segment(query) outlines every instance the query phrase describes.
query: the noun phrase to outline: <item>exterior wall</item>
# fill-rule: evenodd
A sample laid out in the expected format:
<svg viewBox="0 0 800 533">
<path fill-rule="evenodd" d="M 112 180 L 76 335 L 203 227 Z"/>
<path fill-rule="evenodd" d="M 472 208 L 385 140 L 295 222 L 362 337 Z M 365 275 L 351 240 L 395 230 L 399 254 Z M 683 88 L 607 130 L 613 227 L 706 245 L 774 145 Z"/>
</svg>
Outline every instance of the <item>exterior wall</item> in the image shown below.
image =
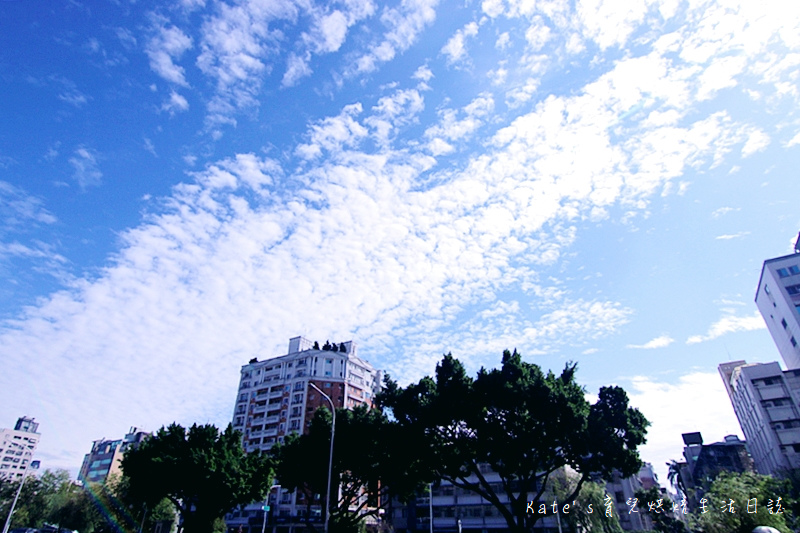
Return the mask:
<svg viewBox="0 0 800 533">
<path fill-rule="evenodd" d="M 38 425 L 33 418 L 21 417 L 17 422 L 14 429 L 0 428 L 0 477 L 9 480 L 16 480 L 23 477 L 32 459 L 41 436 L 38 432 Z"/>
<path fill-rule="evenodd" d="M 125 451 L 132 446 L 136 446 L 152 434 L 144 432 L 133 426 L 123 439 L 113 440 L 101 439 L 93 442 L 92 449 L 89 454 L 85 455 L 78 477 L 80 481 L 92 483 L 105 481 L 109 475 L 120 473 L 120 464 Z"/>
<path fill-rule="evenodd" d="M 720 365 L 719 369 L 735 411 L 747 441 L 747 445 L 758 474 L 778 475 L 785 469 L 800 467 L 800 369 L 783 371 L 777 362 L 762 364 L 748 364 L 743 360 Z"/>
<path fill-rule="evenodd" d="M 254 359 L 242 367 L 238 392 L 233 414 L 233 427 L 243 433 L 243 446 L 247 452 L 268 449 L 291 433 L 303 433 L 307 431 L 318 407 L 330 408 L 329 402 L 312 387 L 312 383 L 330 397 L 335 407 L 352 409 L 359 405 L 372 406 L 374 395 L 381 390 L 382 373 L 357 356 L 357 344 L 351 341 L 336 344 L 337 349 L 343 346 L 345 351 L 323 350 L 327 343 L 315 349 L 313 341 L 300 337 L 289 339 L 288 354 L 260 361 Z M 306 504 L 297 495 L 279 487 L 270 496 L 271 513 L 278 525 L 277 531 L 291 531 L 296 527 L 293 523 L 306 512 Z M 253 504 L 229 514 L 226 520 L 229 531 L 261 531 L 264 516 L 260 505 Z M 312 513 L 319 513 L 319 506 L 314 506 Z"/>
<path fill-rule="evenodd" d="M 755 302 L 780 353 L 788 369 L 800 369 L 800 253 L 771 259 L 764 262 L 755 298 Z"/>
</svg>

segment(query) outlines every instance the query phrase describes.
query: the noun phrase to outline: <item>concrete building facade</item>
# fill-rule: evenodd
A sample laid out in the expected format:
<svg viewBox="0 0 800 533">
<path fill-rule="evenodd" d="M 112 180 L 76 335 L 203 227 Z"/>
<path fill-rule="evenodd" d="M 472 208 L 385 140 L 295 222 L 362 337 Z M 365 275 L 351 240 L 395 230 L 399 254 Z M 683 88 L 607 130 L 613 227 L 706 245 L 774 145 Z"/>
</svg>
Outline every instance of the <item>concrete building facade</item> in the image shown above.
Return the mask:
<svg viewBox="0 0 800 533">
<path fill-rule="evenodd" d="M 765 260 L 763 265 L 755 298 L 756 304 L 779 351 L 788 369 L 800 369 L 800 253 Z"/>
<path fill-rule="evenodd" d="M 132 426 L 123 439 L 112 440 L 102 439 L 94 441 L 90 452 L 85 455 L 78 477 L 80 481 L 87 483 L 97 483 L 105 481 L 109 475 L 120 473 L 120 464 L 125 451 L 130 447 L 134 447 L 153 434 L 142 431 Z"/>
<path fill-rule="evenodd" d="M 357 344 L 352 341 L 331 344 L 328 340 L 322 346 L 303 337 L 295 337 L 289 340 L 288 354 L 260 361 L 255 358 L 242 367 L 238 391 L 232 419 L 234 429 L 242 432 L 245 451 L 267 450 L 291 433 L 304 433 L 309 427 L 317 409 L 323 406 L 329 408 L 327 401 L 312 387 L 312 383 L 331 398 L 336 408 L 352 409 L 359 405 L 372 406 L 374 397 L 381 389 L 382 373 L 357 355 Z M 306 519 L 307 506 L 298 495 L 277 486 L 270 497 L 271 516 L 279 531 L 291 531 Z M 264 516 L 261 506 L 252 505 L 243 510 L 237 510 L 225 517 L 229 531 L 260 532 Z M 320 517 L 319 505 L 311 507 L 314 519 Z"/>
<path fill-rule="evenodd" d="M 719 365 L 719 370 L 746 439 L 748 448 L 758 473 L 762 474 L 779 475 L 783 470 L 800 467 L 800 401 L 800 369 L 783 371 L 777 362 L 762 364 L 748 364 L 744 361 L 736 361 Z"/>
<path fill-rule="evenodd" d="M 14 429 L 6 428 L 0 428 L 0 477 L 13 481 L 23 477 L 31 462 L 41 436 L 38 432 L 38 424 L 35 419 L 23 416 L 17 420 Z"/>
</svg>

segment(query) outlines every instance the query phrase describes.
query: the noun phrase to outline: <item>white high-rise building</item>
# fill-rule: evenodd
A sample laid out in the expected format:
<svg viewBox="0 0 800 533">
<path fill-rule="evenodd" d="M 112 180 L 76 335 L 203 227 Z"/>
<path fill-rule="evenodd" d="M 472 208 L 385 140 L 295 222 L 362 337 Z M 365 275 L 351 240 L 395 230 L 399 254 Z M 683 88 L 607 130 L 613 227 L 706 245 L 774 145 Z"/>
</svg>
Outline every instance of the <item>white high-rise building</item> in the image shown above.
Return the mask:
<svg viewBox="0 0 800 533">
<path fill-rule="evenodd" d="M 755 299 L 756 304 L 766 323 L 768 329 L 788 369 L 800 369 L 800 252 L 795 254 L 769 259 L 764 262 Z"/>
<path fill-rule="evenodd" d="M 10 480 L 16 480 L 22 478 L 30 463 L 39 441 L 38 425 L 33 418 L 21 417 L 17 422 L 14 429 L 0 428 L 0 477 Z"/>
<path fill-rule="evenodd" d="M 747 364 L 744 360 L 720 364 L 719 370 L 745 437 L 749 453 L 759 474 L 780 475 L 784 470 L 800 467 L 800 401 L 800 369 L 783 371 L 777 362 L 762 364 Z"/>
<path fill-rule="evenodd" d="M 374 397 L 381 389 L 382 372 L 357 356 L 357 345 L 352 341 L 320 345 L 302 337 L 290 338 L 287 354 L 259 361 L 256 357 L 241 368 L 241 375 L 233 417 L 233 427 L 243 434 L 243 445 L 246 451 L 267 450 L 291 433 L 303 433 L 308 429 L 317 409 L 323 407 L 331 408 L 327 402 L 311 385 L 312 384 L 331 398 L 336 408 L 352 409 L 359 405 L 372 406 Z M 302 530 L 307 506 L 296 494 L 279 487 L 270 502 L 273 507 L 272 513 L 276 520 L 291 532 L 298 526 Z M 229 531 L 240 531 L 244 533 L 260 532 L 263 524 L 263 511 L 260 505 L 251 505 L 242 510 L 237 510 L 225 517 Z M 313 505 L 312 512 L 321 517 L 318 505 Z"/>
</svg>

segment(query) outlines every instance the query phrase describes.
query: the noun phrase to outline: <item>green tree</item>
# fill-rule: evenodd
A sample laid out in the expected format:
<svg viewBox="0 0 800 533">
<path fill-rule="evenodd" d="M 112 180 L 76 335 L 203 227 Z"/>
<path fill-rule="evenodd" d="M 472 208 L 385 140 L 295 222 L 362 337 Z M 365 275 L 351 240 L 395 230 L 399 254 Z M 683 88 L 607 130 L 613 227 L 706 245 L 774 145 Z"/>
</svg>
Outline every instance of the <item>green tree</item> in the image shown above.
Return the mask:
<svg viewBox="0 0 800 533">
<path fill-rule="evenodd" d="M 629 407 L 626 393 L 620 387 L 603 387 L 599 392 L 597 402 L 592 405 L 585 399 L 585 389 L 575 381 L 576 365 L 568 364 L 560 375 L 542 372 L 539 366 L 524 362 L 519 354 L 506 351 L 503 355 L 501 368 L 488 371 L 482 368 L 475 380 L 468 377 L 462 364 L 449 354 L 436 366 L 436 380 L 428 377 L 403 389 L 390 380 L 380 399 L 381 404 L 389 408 L 406 435 L 404 442 L 416 448 L 416 453 L 436 477 L 482 496 L 498 510 L 512 532 L 529 531 L 542 515 L 527 512 L 527 502 L 540 500 L 546 492 L 551 476 L 562 467 L 569 466 L 579 474 L 573 493 L 566 499 L 571 502 L 592 475 L 608 477 L 615 468 L 626 476 L 636 473 L 640 465 L 637 447 L 645 442 L 647 421 L 639 411 Z M 482 474 L 480 464 L 488 463 L 501 479 L 501 490 Z"/>
<path fill-rule="evenodd" d="M 56 496 L 64 485 L 70 485 L 69 475 L 66 470 L 47 470 L 41 476 L 27 475 L 12 517 L 11 528 L 24 527 L 40 528 L 49 519 L 49 515 L 57 503 Z M 3 523 L 7 517 L 10 507 L 19 486 L 19 481 L 13 482 L 0 478 L 0 514 Z"/>
<path fill-rule="evenodd" d="M 571 506 L 571 512 L 559 515 L 565 530 L 574 533 L 623 533 L 618 516 L 614 513 L 610 516 L 606 516 L 604 503 L 606 491 L 602 484 L 591 481 L 584 482 L 579 492 L 572 501 L 568 499 L 574 492 L 580 476 L 570 475 L 563 471 L 553 477 L 551 489 L 557 502 L 569 502 Z"/>
<path fill-rule="evenodd" d="M 132 499 L 129 493 L 129 480 L 124 476 L 115 474 L 110 476 L 102 483 L 90 483 L 85 488 L 91 499 L 96 510 L 96 517 L 92 533 L 130 533 L 138 531 L 141 526 L 144 531 L 152 531 L 158 521 L 166 520 L 175 521 L 175 508 L 169 500 L 164 498 L 152 508 L 148 508 L 143 502 Z"/>
<path fill-rule="evenodd" d="M 673 501 L 661 493 L 657 487 L 652 487 L 646 490 L 641 489 L 636 492 L 636 497 L 638 501 L 638 507 L 643 510 L 642 512 L 647 513 L 653 522 L 654 530 L 660 533 L 687 533 L 686 524 L 682 521 L 674 516 L 672 511 L 673 505 Z M 649 506 L 650 502 L 655 504 L 652 511 Z M 660 501 L 661 505 L 657 505 Z"/>
<path fill-rule="evenodd" d="M 213 425 L 194 425 L 187 430 L 176 423 L 160 430 L 156 435 L 142 443 L 138 448 L 127 450 L 122 462 L 122 469 L 128 480 L 129 495 L 132 500 L 141 502 L 152 510 L 162 498 L 168 498 L 182 518 L 186 533 L 212 533 L 215 521 L 236 506 L 262 499 L 270 487 L 273 467 L 268 457 L 257 452 L 245 454 L 241 444 L 241 435 L 230 426 L 222 433 Z"/>
<path fill-rule="evenodd" d="M 331 496 L 339 495 L 331 510 L 329 527 L 331 531 L 349 532 L 358 531 L 366 516 L 378 516 L 394 495 L 406 501 L 414 496 L 424 485 L 418 473 L 413 473 L 414 463 L 401 454 L 403 440 L 397 433 L 398 428 L 390 423 L 382 411 L 360 406 L 352 410 L 337 409 L 332 473 Z M 276 459 L 277 477 L 283 487 L 291 490 L 300 489 L 307 507 L 308 526 L 313 529 L 314 525 L 310 521 L 312 505 L 320 502 L 315 495 L 322 495 L 322 509 L 328 509 L 326 492 L 331 430 L 331 412 L 324 408 L 318 410 L 307 433 L 301 436 L 293 435 L 287 438 L 284 444 L 275 446 L 273 452 Z"/>
<path fill-rule="evenodd" d="M 701 508 L 693 509 L 691 522 L 694 530 L 698 530 L 704 533 L 751 533 L 756 526 L 770 526 L 784 533 L 790 532 L 787 522 L 788 515 L 786 509 L 791 507 L 793 502 L 786 499 L 787 493 L 787 484 L 771 477 L 750 473 L 738 473 L 722 472 L 713 482 L 709 491 L 700 498 L 701 505 L 705 503 L 705 513 Z M 778 513 L 776 502 L 780 496 L 783 513 Z M 770 514 L 770 502 L 773 506 Z"/>
</svg>

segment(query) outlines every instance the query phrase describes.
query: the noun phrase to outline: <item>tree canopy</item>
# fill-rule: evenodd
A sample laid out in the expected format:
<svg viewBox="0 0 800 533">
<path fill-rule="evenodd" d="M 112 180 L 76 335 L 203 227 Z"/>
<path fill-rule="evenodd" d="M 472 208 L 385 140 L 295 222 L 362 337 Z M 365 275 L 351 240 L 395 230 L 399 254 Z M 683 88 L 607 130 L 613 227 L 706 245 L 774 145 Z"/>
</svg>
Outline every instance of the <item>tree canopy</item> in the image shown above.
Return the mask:
<svg viewBox="0 0 800 533">
<path fill-rule="evenodd" d="M 420 474 L 411 472 L 416 464 L 402 453 L 404 443 L 397 433 L 398 428 L 389 421 L 381 410 L 359 406 L 351 410 L 337 409 L 333 461 L 332 496 L 338 493 L 338 498 L 331 510 L 329 527 L 331 531 L 354 531 L 365 517 L 379 514 L 393 495 L 408 500 L 423 487 Z M 331 413 L 326 408 L 317 410 L 308 432 L 302 436 L 294 435 L 287 438 L 284 444 L 273 447 L 272 452 L 276 458 L 277 475 L 282 487 L 291 490 L 300 489 L 307 506 L 306 517 L 310 517 L 311 506 L 316 502 L 315 495 L 323 495 L 322 509 L 328 509 L 326 490 L 331 431 Z"/>
<path fill-rule="evenodd" d="M 437 366 L 435 379 L 427 377 L 403 389 L 388 378 L 378 402 L 388 408 L 406 436 L 404 441 L 434 476 L 480 495 L 493 505 L 505 519 L 511 531 L 528 531 L 541 516 L 527 512 L 527 502 L 541 499 L 554 472 L 568 465 L 580 475 L 567 501 L 574 499 L 590 476 L 608 477 L 615 468 L 625 476 L 635 474 L 641 465 L 636 447 L 644 443 L 648 422 L 638 410 L 629 407 L 627 395 L 620 387 L 602 387 L 594 404 L 587 402 L 585 389 L 575 381 L 576 365 L 567 364 L 561 374 L 544 373 L 538 365 L 525 362 L 516 351 L 503 353 L 501 368 L 480 371 L 475 379 L 469 378 L 461 362 L 447 354 Z M 480 467 L 486 463 L 500 476 L 502 489 L 487 479 Z"/>
<path fill-rule="evenodd" d="M 705 533 L 751 533 L 756 526 L 771 526 L 783 533 L 791 531 L 787 524 L 789 516 L 788 509 L 793 506 L 793 501 L 787 499 L 787 483 L 770 477 L 751 473 L 739 473 L 723 472 L 712 482 L 710 490 L 699 499 L 701 505 L 692 512 L 693 531 L 697 529 Z"/>
<path fill-rule="evenodd" d="M 185 533 L 211 533 L 216 520 L 235 507 L 262 499 L 269 489 L 272 476 L 272 463 L 268 457 L 257 452 L 245 454 L 241 444 L 241 435 L 230 426 L 222 433 L 213 425 L 194 425 L 187 430 L 176 423 L 159 430 L 156 435 L 142 443 L 138 448 L 127 450 L 122 462 L 122 469 L 128 480 L 128 493 L 131 498 L 142 502 L 151 508 L 164 498 L 168 498 L 182 517 Z"/>
</svg>

